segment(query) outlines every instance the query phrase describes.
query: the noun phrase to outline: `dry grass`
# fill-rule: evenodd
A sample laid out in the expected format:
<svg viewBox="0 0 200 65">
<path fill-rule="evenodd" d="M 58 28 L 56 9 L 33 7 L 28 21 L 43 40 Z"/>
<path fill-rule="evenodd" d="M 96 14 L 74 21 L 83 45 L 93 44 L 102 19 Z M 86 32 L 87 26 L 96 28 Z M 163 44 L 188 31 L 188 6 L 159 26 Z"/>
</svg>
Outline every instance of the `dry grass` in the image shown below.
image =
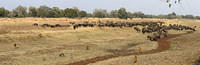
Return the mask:
<svg viewBox="0 0 200 65">
<path fill-rule="evenodd" d="M 1 43 L 0 52 L 0 65 L 4 63 L 8 63 L 24 65 L 54 65 L 65 64 L 69 63 L 99 56 L 103 56 L 105 55 L 118 53 L 137 52 L 138 48 L 142 47 L 142 52 L 149 51 L 147 50 L 155 49 L 157 46 L 156 42 L 152 42 L 146 39 L 146 35 L 140 34 L 142 33 L 137 33 L 131 28 L 122 28 L 124 29 L 116 28 L 106 28 L 108 27 L 102 28 L 95 27 L 93 28 L 80 28 L 77 30 L 72 30 L 72 27 L 66 28 L 48 28 L 36 27 L 32 26 L 33 23 L 44 24 L 44 23 L 53 24 L 67 24 L 72 21 L 73 21 L 77 23 L 81 23 L 85 21 L 93 22 L 102 21 L 104 22 L 109 21 L 121 22 L 126 21 L 140 22 L 141 21 L 163 21 L 167 23 L 167 24 L 172 23 L 177 24 L 175 23 L 179 23 L 187 25 L 193 25 L 189 23 L 184 23 L 180 21 L 189 21 L 187 20 L 180 20 L 172 19 L 174 20 L 160 19 L 132 19 L 124 20 L 112 18 L 89 18 L 81 19 L 59 18 L 0 18 L 0 45 Z M 12 44 L 18 44 L 16 45 L 20 48 L 14 48 Z M 62 52 L 65 56 L 59 57 Z M 108 65 L 103 62 L 104 63 L 99 65 Z M 178 32 L 172 31 L 173 33 L 177 33 Z M 140 59 L 138 59 L 138 62 L 140 62 Z M 88 47 L 89 50 L 87 50 L 87 45 Z M 110 63 L 109 61 L 108 59 L 108 63 Z M 179 21 L 181 22 L 176 22 Z M 125 58 L 124 61 L 126 60 Z"/>
<path fill-rule="evenodd" d="M 138 58 L 137 63 L 134 63 L 134 55 L 130 56 L 124 57 L 115 58 L 99 62 L 91 64 L 89 65 L 193 65 L 196 61 L 198 58 L 200 54 L 200 43 L 199 45 L 200 39 L 199 41 L 200 35 L 199 37 L 200 32 L 199 30 L 200 28 L 198 26 L 200 25 L 200 21 L 198 20 L 177 20 L 177 22 L 176 23 L 184 25 L 195 26 L 195 25 L 197 26 L 197 30 L 196 32 L 191 34 L 185 35 L 175 38 L 171 40 L 170 39 L 171 47 L 169 50 L 161 52 L 161 53 L 152 54 L 144 55 L 139 55 Z M 169 32 L 175 34 L 183 33 L 185 32 L 171 31 Z"/>
<path fill-rule="evenodd" d="M 9 27 L 3 26 L 1 26 L 0 29 L 0 34 L 7 34 L 11 32 L 8 28 Z"/>
</svg>

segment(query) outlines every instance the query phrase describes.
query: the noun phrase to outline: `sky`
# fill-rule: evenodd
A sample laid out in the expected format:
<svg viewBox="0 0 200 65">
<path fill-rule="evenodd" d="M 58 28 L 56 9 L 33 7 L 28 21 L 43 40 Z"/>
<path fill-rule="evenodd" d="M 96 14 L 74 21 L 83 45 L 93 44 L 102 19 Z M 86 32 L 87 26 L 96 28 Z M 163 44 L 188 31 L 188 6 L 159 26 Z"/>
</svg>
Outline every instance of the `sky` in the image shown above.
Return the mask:
<svg viewBox="0 0 200 65">
<path fill-rule="evenodd" d="M 172 4 L 172 6 L 173 7 L 169 8 L 167 3 L 163 0 L 0 0 L 0 7 L 3 7 L 9 10 L 11 10 L 15 8 L 20 5 L 28 7 L 33 6 L 38 7 L 42 5 L 46 5 L 50 7 L 54 7 L 54 6 L 58 7 L 62 9 L 67 8 L 77 7 L 82 10 L 84 10 L 91 13 L 94 9 L 98 8 L 105 9 L 109 12 L 112 10 L 116 10 L 120 8 L 126 8 L 126 10 L 132 12 L 136 12 L 140 11 L 146 14 L 152 14 L 157 15 L 162 14 L 166 14 L 174 12 L 177 14 L 182 15 L 191 14 L 196 16 L 200 16 L 200 0 L 182 0 L 180 4 Z"/>
</svg>

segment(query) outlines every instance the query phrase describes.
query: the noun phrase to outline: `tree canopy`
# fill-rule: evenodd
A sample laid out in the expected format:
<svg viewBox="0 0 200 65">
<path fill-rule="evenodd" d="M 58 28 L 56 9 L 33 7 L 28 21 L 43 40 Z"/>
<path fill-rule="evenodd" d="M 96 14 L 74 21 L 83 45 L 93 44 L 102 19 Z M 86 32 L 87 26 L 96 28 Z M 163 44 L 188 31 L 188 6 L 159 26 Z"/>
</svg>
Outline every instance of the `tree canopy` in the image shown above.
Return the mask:
<svg viewBox="0 0 200 65">
<path fill-rule="evenodd" d="M 61 9 L 58 7 L 52 7 L 52 8 L 45 5 L 43 5 L 37 8 L 38 7 L 30 6 L 29 8 L 19 5 L 21 6 L 19 6 L 14 9 L 10 11 L 2 7 L 0 9 L 0 17 L 49 17 L 53 18 L 60 17 L 77 18 L 77 17 L 80 18 L 87 17 L 91 17 L 106 18 L 104 17 L 111 18 L 118 18 L 122 19 L 133 18 L 158 18 L 173 19 L 177 18 L 194 19 L 200 19 L 200 16 L 186 15 L 178 15 L 174 12 L 167 14 L 163 15 L 159 15 L 145 14 L 144 13 L 139 11 L 137 12 L 132 12 L 126 11 L 126 9 L 125 8 L 121 8 L 117 10 L 112 10 L 109 12 L 108 13 L 106 9 L 96 9 L 91 13 L 89 13 L 83 10 L 79 10 L 78 7 L 69 8 Z M 178 3 L 178 0 L 177 1 Z"/>
<path fill-rule="evenodd" d="M 37 15 L 37 8 L 33 6 L 31 6 L 30 8 L 29 6 L 29 11 L 28 15 L 34 17 L 38 16 Z"/>
<path fill-rule="evenodd" d="M 93 12 L 93 16 L 96 17 L 103 18 L 107 16 L 107 11 L 104 9 L 95 9 Z"/>
<path fill-rule="evenodd" d="M 0 7 L 0 17 L 7 17 L 9 13 L 9 11 L 2 7 L 1 9 Z"/>
<path fill-rule="evenodd" d="M 122 19 L 127 19 L 128 17 L 128 16 L 127 12 L 125 8 L 120 8 L 118 11 L 118 17 Z"/>
<path fill-rule="evenodd" d="M 19 5 L 17 8 L 13 9 L 13 10 L 10 14 L 11 17 L 26 17 L 27 13 L 27 8 L 23 6 Z"/>
</svg>

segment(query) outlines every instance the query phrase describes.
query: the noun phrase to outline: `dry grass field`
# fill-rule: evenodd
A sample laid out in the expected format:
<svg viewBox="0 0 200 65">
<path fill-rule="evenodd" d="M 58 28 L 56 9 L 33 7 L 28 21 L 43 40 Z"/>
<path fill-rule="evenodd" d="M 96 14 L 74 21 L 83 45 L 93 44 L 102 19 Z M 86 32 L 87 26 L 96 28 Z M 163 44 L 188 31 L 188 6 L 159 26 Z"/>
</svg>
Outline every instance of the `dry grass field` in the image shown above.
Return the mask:
<svg viewBox="0 0 200 65">
<path fill-rule="evenodd" d="M 106 27 L 102 28 L 97 27 L 89 28 L 91 27 L 84 28 L 80 28 L 76 30 L 73 30 L 73 27 L 64 27 L 52 28 L 36 27 L 32 25 L 37 22 L 39 25 L 44 24 L 59 24 L 64 25 L 69 24 L 69 22 L 83 23 L 84 21 L 88 21 L 92 23 L 99 21 L 105 21 L 124 22 L 129 21 L 134 22 L 153 21 L 157 22 L 158 21 L 162 21 L 168 24 L 179 24 L 191 26 L 197 26 L 197 31 L 193 33 L 185 35 L 182 35 L 176 38 L 170 39 L 170 44 L 171 48 L 162 52 L 144 55 L 138 55 L 138 62 L 136 63 L 133 62 L 135 55 L 114 58 L 90 64 L 88 65 L 192 65 L 195 61 L 200 55 L 200 30 L 199 32 L 200 26 L 200 20 L 173 19 L 172 20 L 164 19 L 139 19 L 141 18 L 124 20 L 112 18 L 86 18 L 81 19 L 59 18 L 0 18 L 0 65 L 63 65 L 84 60 L 91 58 L 102 56 L 115 54 L 119 53 L 123 53 L 138 52 L 137 50 L 140 46 L 143 52 L 154 49 L 158 47 L 157 42 L 148 41 L 146 37 L 147 34 L 143 35 L 142 33 L 138 33 L 132 28 L 110 28 Z M 174 34 L 185 33 L 185 31 L 181 32 L 182 31 L 170 31 L 169 34 Z M 86 48 L 88 45 L 88 51 Z M 16 43 L 16 48 L 15 46 Z"/>
</svg>

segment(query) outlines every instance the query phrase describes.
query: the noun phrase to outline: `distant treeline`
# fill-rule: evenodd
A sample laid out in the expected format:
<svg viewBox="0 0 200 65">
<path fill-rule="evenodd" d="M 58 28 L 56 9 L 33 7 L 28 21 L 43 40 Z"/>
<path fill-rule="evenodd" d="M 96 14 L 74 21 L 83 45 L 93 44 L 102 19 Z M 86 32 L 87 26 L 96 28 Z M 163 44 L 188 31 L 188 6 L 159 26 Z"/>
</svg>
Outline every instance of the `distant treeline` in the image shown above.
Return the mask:
<svg viewBox="0 0 200 65">
<path fill-rule="evenodd" d="M 94 13 L 87 13 L 86 11 L 80 10 L 76 7 L 72 8 L 61 9 L 57 7 L 53 7 L 51 8 L 47 6 L 43 5 L 38 8 L 37 8 L 33 6 L 32 6 L 28 8 L 25 7 L 20 5 L 20 6 L 17 7 L 11 11 L 8 10 L 2 7 L 0 9 L 0 17 L 43 17 L 56 18 L 61 17 L 76 18 L 91 17 L 108 18 L 119 18 L 123 19 L 132 18 L 156 18 L 173 19 L 179 18 L 188 19 L 200 19 L 200 16 L 186 15 L 175 15 L 177 14 L 173 12 L 169 14 L 165 15 L 155 15 L 145 14 L 141 12 L 130 12 L 126 11 L 126 9 L 125 8 L 121 8 L 117 10 L 113 10 L 110 12 L 108 12 L 104 9 L 96 9 L 92 12 Z"/>
</svg>

